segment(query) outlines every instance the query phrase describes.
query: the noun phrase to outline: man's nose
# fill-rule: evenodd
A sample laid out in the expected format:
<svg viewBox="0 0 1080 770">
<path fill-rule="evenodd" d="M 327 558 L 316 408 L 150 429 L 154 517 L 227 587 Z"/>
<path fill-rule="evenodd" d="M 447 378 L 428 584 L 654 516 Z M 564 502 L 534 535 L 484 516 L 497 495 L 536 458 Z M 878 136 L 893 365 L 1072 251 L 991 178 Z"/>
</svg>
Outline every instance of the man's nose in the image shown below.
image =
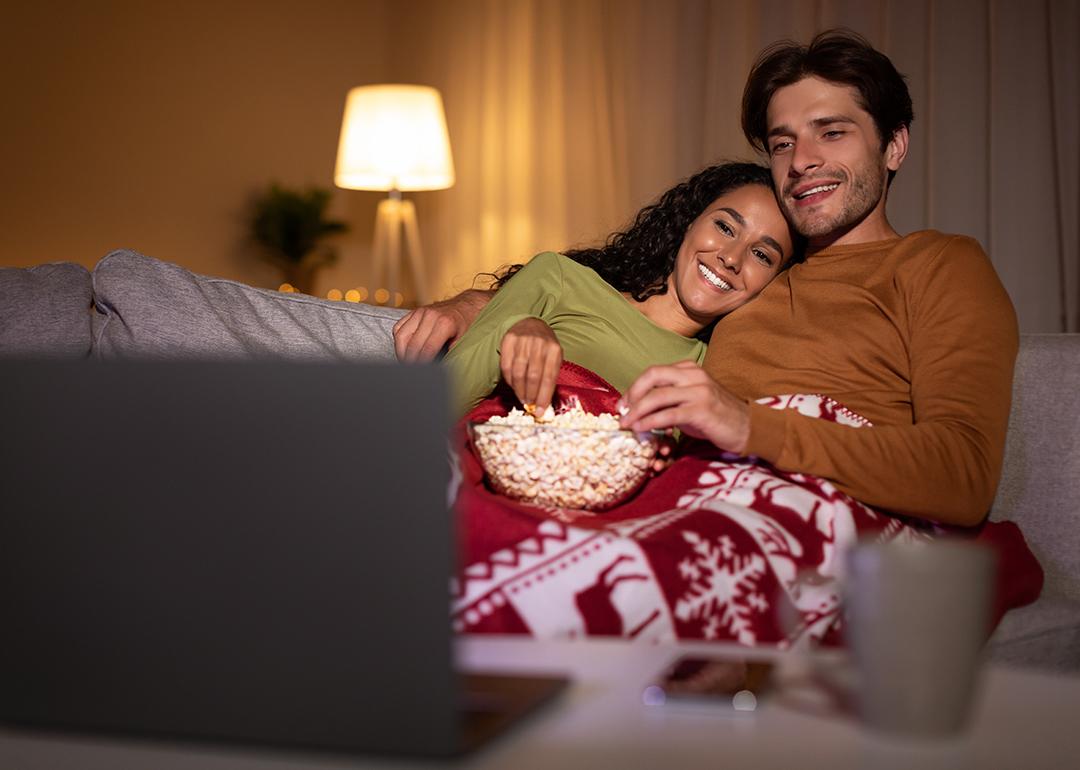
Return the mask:
<svg viewBox="0 0 1080 770">
<path fill-rule="evenodd" d="M 792 156 L 792 162 L 790 170 L 797 175 L 802 175 L 807 173 L 820 166 L 822 162 L 816 147 L 813 143 L 802 142 L 798 142 L 793 149 Z"/>
</svg>

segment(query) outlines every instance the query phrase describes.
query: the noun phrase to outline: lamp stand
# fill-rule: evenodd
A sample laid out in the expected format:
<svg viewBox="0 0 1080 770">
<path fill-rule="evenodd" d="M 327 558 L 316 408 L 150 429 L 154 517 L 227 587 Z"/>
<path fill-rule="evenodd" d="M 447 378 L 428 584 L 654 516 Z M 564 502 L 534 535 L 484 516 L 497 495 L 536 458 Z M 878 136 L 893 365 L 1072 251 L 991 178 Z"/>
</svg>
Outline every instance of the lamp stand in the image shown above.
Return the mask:
<svg viewBox="0 0 1080 770">
<path fill-rule="evenodd" d="M 401 236 L 404 231 L 405 244 L 415 283 L 418 304 L 429 303 L 422 250 L 414 202 L 402 198 L 399 190 L 391 190 L 388 197 L 379 202 L 376 213 L 373 256 L 373 292 L 383 286 L 382 281 L 385 273 L 387 279 L 385 288 L 389 291 L 388 303 L 393 304 L 395 294 L 399 290 L 401 247 Z"/>
</svg>

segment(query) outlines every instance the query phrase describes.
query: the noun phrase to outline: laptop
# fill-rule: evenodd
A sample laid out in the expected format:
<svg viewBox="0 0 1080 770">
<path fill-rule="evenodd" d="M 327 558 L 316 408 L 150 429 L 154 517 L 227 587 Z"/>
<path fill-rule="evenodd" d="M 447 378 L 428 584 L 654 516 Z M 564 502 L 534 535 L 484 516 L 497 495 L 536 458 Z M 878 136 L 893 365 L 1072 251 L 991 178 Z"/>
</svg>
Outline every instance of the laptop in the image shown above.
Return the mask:
<svg viewBox="0 0 1080 770">
<path fill-rule="evenodd" d="M 289 746 L 374 754 L 453 755 L 476 747 L 558 692 L 567 682 L 559 677 L 464 676 L 454 671 L 448 590 L 454 551 L 448 501 L 448 384 L 439 365 L 178 361 L 76 362 L 0 360 L 0 720 L 18 725 Z"/>
</svg>

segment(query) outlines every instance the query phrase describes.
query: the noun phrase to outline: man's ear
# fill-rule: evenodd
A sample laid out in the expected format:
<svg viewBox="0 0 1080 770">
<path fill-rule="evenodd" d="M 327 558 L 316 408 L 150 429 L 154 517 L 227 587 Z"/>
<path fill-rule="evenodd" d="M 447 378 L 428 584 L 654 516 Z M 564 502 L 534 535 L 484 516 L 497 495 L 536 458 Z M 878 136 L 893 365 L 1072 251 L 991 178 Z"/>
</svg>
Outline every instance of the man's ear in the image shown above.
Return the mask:
<svg viewBox="0 0 1080 770">
<path fill-rule="evenodd" d="M 893 133 L 893 134 L 885 149 L 884 155 L 887 169 L 894 172 L 899 169 L 907 155 L 909 139 L 909 131 L 906 126 L 902 126 Z"/>
</svg>

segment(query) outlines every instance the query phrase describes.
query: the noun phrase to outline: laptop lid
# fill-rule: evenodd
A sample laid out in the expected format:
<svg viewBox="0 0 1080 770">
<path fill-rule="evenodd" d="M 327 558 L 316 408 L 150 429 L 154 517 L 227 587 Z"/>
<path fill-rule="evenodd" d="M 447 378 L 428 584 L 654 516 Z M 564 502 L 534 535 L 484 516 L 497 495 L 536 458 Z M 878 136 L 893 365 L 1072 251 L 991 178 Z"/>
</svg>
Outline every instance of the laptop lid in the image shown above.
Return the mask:
<svg viewBox="0 0 1080 770">
<path fill-rule="evenodd" d="M 452 667 L 448 603 L 452 533 L 447 508 L 447 384 L 440 366 L 263 362 L 116 362 L 0 361 L 0 672 L 0 719 L 24 724 L 239 740 L 377 753 L 448 754 L 460 749 L 459 684 Z"/>
</svg>

